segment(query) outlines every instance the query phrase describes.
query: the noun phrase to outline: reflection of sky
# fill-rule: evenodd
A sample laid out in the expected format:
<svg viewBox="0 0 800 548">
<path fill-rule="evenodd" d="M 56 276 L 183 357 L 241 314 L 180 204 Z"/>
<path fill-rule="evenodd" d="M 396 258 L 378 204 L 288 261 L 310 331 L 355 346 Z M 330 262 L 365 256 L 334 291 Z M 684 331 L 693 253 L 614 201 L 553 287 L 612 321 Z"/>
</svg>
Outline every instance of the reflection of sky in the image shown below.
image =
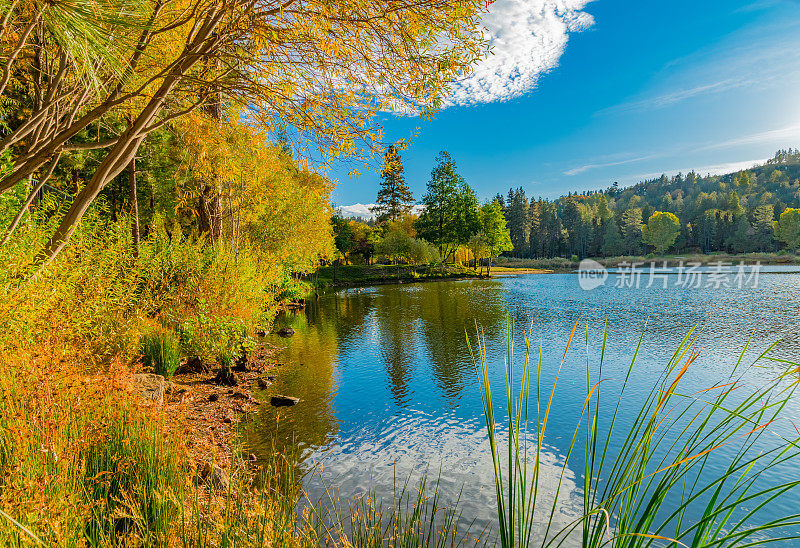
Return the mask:
<svg viewBox="0 0 800 548">
<path fill-rule="evenodd" d="M 607 322 L 608 336 L 602 375 L 601 401 L 616 403 L 633 351 L 643 333 L 642 344 L 621 409 L 621 424 L 629 423 L 631 413 L 657 382 L 672 353 L 688 330 L 697 324 L 701 355 L 682 382 L 685 391 L 703 390 L 725 379 L 750 336 L 752 341 L 743 363 L 748 364 L 777 339 L 784 341 L 775 352 L 786 359 L 798 358 L 800 325 L 792 317 L 800 302 L 800 275 L 764 274 L 757 289 L 692 289 L 683 287 L 616 289 L 610 284 L 592 291 L 581 291 L 575 274 L 528 275 L 491 281 L 466 281 L 387 286 L 325 295 L 306 312 L 283 319 L 299 332 L 285 342 L 287 363 L 274 389 L 304 399 L 299 406 L 283 412 L 279 437 L 295 437 L 302 449 L 306 470 L 316 464 L 319 476 L 307 475 L 307 486 L 312 492 L 321 482 L 339 487 L 343 493 L 367 489 L 371 482 L 376 491 L 390 493 L 394 479 L 417 478 L 427 470 L 434 476 L 442 469 L 441 489 L 447 503 L 459 494 L 464 521 L 489 522 L 494 514 L 493 485 L 479 390 L 465 343 L 465 328 L 472 336 L 477 320 L 485 332 L 495 395 L 503 390 L 506 310 L 516 322 L 517 330 L 531 327 L 537 351 L 540 336 L 543 348 L 542 385 L 549 392 L 572 325 L 581 322 L 561 372 L 549 424 L 543 481 L 550 482 L 562 465 L 585 397 L 587 355 L 592 384 L 598 380 L 603 327 Z M 562 519 L 574 514 L 577 492 L 574 470 L 582 470 L 582 462 L 572 459 L 563 488 Z M 252 445 L 267 444 L 275 410 L 266 406 L 248 438 Z M 785 366 L 769 362 L 745 375 L 750 387 L 775 377 Z M 707 471 L 721 471 L 731 455 L 727 449 L 711 455 Z M 785 418 L 800 418 L 797 403 L 785 409 Z M 799 501 L 785 496 L 780 504 L 792 512 Z M 524 349 L 519 338 L 515 355 L 521 360 Z M 773 428 L 792 432 L 786 420 Z M 498 419 L 504 413 L 497 395 Z"/>
</svg>

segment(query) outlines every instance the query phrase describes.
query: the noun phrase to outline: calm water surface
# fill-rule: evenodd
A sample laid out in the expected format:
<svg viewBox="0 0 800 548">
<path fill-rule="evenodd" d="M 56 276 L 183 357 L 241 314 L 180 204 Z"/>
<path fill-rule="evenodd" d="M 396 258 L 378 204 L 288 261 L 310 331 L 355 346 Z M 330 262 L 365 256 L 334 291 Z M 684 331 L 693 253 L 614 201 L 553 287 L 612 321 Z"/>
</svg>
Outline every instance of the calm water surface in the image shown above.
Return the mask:
<svg viewBox="0 0 800 548">
<path fill-rule="evenodd" d="M 263 394 L 280 393 L 303 399 L 297 407 L 277 409 L 263 405 L 259 415 L 244 426 L 247 446 L 262 456 L 294 444 L 307 491 L 312 495 L 331 485 L 346 493 L 363 492 L 370 488 L 391 497 L 395 479 L 441 474 L 440 490 L 446 503 L 458 501 L 464 520 L 480 527 L 493 522 L 495 509 L 493 480 L 478 383 L 465 341 L 465 330 L 473 334 L 476 322 L 483 328 L 489 349 L 491 381 L 501 388 L 504 377 L 506 315 L 543 340 L 543 385 L 550 387 L 573 325 L 579 320 L 583 334 L 569 349 L 559 381 L 545 449 L 545 491 L 557 481 L 585 396 L 587 354 L 593 381 L 597 381 L 604 323 L 609 334 L 603 371 L 605 398 L 616 403 L 614 392 L 621 384 L 640 336 L 643 341 L 622 410 L 623 417 L 629 416 L 656 382 L 682 337 L 697 324 L 701 354 L 683 382 L 685 390 L 709 388 L 727 377 L 748 339 L 752 339 L 744 361 L 752 361 L 775 341 L 781 341 L 770 355 L 791 360 L 800 359 L 800 275 L 775 266 L 760 276 L 757 288 L 685 288 L 672 285 L 621 289 L 614 287 L 614 272 L 603 287 L 590 291 L 581 290 L 576 274 L 540 274 L 489 280 L 449 281 L 350 289 L 325 294 L 302 311 L 279 318 L 278 323 L 296 329 L 294 338 L 269 340 L 284 347 L 277 382 Z M 579 513 L 582 461 L 571 459 L 558 504 L 562 524 Z M 766 362 L 748 373 L 746 380 L 752 386 L 768 381 L 788 367 L 778 362 Z M 800 402 L 792 401 L 776 431 L 794 432 L 790 420 L 800 425 Z M 722 471 L 731 459 L 722 450 L 710 458 L 706 472 Z M 783 512 L 797 512 L 800 498 L 794 495 L 782 498 L 778 505 Z M 775 477 L 798 474 L 795 466 L 775 472 Z"/>
</svg>

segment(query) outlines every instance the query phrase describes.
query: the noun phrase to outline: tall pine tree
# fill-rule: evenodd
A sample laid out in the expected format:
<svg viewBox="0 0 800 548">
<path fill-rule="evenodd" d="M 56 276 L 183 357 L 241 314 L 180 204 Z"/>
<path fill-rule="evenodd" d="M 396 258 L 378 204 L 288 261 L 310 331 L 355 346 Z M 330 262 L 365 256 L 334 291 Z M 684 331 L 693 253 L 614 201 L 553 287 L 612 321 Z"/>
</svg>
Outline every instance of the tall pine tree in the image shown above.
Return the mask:
<svg viewBox="0 0 800 548">
<path fill-rule="evenodd" d="M 403 214 L 410 212 L 413 206 L 413 196 L 404 179 L 404 170 L 398 150 L 395 145 L 390 145 L 384 156 L 384 164 L 381 175 L 382 179 L 381 186 L 377 197 L 376 206 L 370 209 L 377 217 L 378 222 L 389 220 L 393 222 L 398 220 Z"/>
</svg>

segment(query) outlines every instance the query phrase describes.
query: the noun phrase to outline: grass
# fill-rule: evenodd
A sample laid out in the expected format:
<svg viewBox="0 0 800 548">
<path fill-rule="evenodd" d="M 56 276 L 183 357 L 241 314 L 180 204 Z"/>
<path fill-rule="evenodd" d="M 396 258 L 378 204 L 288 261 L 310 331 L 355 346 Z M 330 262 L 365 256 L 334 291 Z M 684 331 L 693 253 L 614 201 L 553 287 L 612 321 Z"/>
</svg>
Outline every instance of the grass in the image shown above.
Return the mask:
<svg viewBox="0 0 800 548">
<path fill-rule="evenodd" d="M 586 547 L 695 546 L 759 546 L 768 542 L 789 541 L 799 538 L 792 528 L 800 524 L 800 514 L 778 515 L 768 510 L 770 503 L 800 487 L 800 480 L 791 477 L 775 482 L 768 477 L 780 465 L 798 460 L 798 439 L 787 439 L 771 429 L 797 387 L 798 364 L 781 362 L 785 372 L 776 375 L 768 385 L 752 389 L 743 381 L 745 350 L 734 361 L 730 377 L 698 393 L 682 393 L 680 382 L 698 356 L 691 332 L 686 336 L 630 422 L 619 415 L 621 401 L 631 397 L 629 380 L 639 351 L 638 345 L 619 391 L 601 405 L 605 335 L 599 362 L 599 380 L 592 379 L 588 355 L 586 365 L 585 399 L 560 474 L 555 498 L 557 502 L 569 464 L 582 461 L 582 514 L 565 527 L 553 526 L 557 506 L 540 504 L 542 448 L 546 442 L 558 379 L 578 324 L 573 329 L 552 386 L 542 386 L 542 343 L 536 356 L 530 332 L 525 333 L 523 362 L 515 366 L 514 323 L 509 321 L 504 395 L 508 443 L 501 447 L 485 345 L 480 332 L 469 344 L 480 382 L 494 470 L 500 544 L 503 548 L 576 544 Z M 730 458 L 723 473 L 710 471 L 709 456 L 724 449 Z M 544 523 L 544 533 L 537 537 L 533 532 Z"/>
<path fill-rule="evenodd" d="M 113 546 L 120 539 L 137 540 L 146 546 L 169 546 L 173 521 L 178 517 L 180 504 L 178 499 L 184 472 L 179 467 L 174 449 L 170 448 L 159 425 L 154 427 L 124 412 L 109 424 L 104 434 L 82 451 L 81 459 L 84 463 L 83 491 L 90 514 L 85 533 L 86 542 L 92 546 Z"/>
<path fill-rule="evenodd" d="M 172 378 L 180 363 L 181 354 L 179 338 L 173 333 L 169 332 L 150 331 L 142 336 L 142 346 L 143 362 L 145 367 L 152 368 L 156 374 L 162 375 L 168 379 Z"/>
<path fill-rule="evenodd" d="M 411 487 L 410 478 L 401 483 L 395 478 L 395 489 L 388 500 L 370 488 L 366 493 L 346 497 L 344 504 L 333 488 L 328 488 L 316 503 L 307 502 L 309 511 L 304 520 L 321 544 L 373 548 L 459 548 L 482 543 L 482 534 L 476 539 L 470 539 L 470 528 L 459 530 L 458 521 L 461 516 L 457 509 L 457 502 L 450 507 L 442 505 L 437 481 L 429 487 L 426 473 L 415 487 Z"/>
</svg>

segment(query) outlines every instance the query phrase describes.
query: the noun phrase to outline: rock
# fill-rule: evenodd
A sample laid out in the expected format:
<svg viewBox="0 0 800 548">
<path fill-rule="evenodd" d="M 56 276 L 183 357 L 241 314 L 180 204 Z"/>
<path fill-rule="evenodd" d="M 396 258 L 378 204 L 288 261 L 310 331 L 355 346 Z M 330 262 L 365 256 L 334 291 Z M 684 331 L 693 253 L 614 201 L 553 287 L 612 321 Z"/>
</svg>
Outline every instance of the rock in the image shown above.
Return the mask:
<svg viewBox="0 0 800 548">
<path fill-rule="evenodd" d="M 209 481 L 213 488 L 219 490 L 227 490 L 229 485 L 229 480 L 224 470 L 214 464 L 206 463 L 202 471 L 201 475 L 203 479 Z"/>
<path fill-rule="evenodd" d="M 300 400 L 299 398 L 287 396 L 280 395 L 276 395 L 271 398 L 270 402 L 272 406 L 278 407 L 285 406 L 293 406 L 297 404 Z"/>
<path fill-rule="evenodd" d="M 217 393 L 211 393 L 208 398 L 210 402 L 216 402 L 219 398 L 219 397 Z"/>
<path fill-rule="evenodd" d="M 290 327 L 283 327 L 276 332 L 278 335 L 285 338 L 293 336 L 295 333 L 294 329 Z"/>
<path fill-rule="evenodd" d="M 141 394 L 142 400 L 155 402 L 162 405 L 167 384 L 163 376 L 150 373 L 141 373 L 139 374 L 134 374 L 132 378 L 134 383 L 137 387 Z"/>
<path fill-rule="evenodd" d="M 188 358 L 185 363 L 181 364 L 178 368 L 176 372 L 177 374 L 198 373 L 207 373 L 210 371 L 209 367 L 205 364 L 201 358 L 197 356 L 193 356 Z"/>
<path fill-rule="evenodd" d="M 261 389 L 265 389 L 270 386 L 271 386 L 272 382 L 266 380 L 261 378 L 257 378 L 256 381 L 257 386 Z"/>
</svg>

